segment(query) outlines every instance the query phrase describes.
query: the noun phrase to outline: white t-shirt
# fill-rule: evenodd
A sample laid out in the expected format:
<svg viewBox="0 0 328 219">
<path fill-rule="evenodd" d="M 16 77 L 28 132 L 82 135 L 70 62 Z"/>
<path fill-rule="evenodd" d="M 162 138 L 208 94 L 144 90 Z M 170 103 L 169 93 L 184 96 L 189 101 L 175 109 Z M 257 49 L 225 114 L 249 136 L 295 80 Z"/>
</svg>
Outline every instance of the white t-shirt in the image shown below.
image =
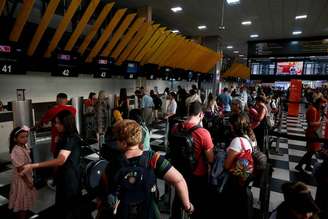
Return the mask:
<svg viewBox="0 0 328 219">
<path fill-rule="evenodd" d="M 251 150 L 252 153 L 253 149 L 253 148 L 249 140 L 245 137 L 235 137 L 231 142 L 228 148 L 227 147 L 227 151 L 232 150 L 238 153 L 242 152 L 243 150 L 243 146 L 242 148 L 241 142 L 242 140 L 245 150 Z"/>
<path fill-rule="evenodd" d="M 175 114 L 176 112 L 177 107 L 177 103 L 173 98 L 173 101 L 172 99 L 167 107 L 167 113 L 171 113 Z"/>
</svg>

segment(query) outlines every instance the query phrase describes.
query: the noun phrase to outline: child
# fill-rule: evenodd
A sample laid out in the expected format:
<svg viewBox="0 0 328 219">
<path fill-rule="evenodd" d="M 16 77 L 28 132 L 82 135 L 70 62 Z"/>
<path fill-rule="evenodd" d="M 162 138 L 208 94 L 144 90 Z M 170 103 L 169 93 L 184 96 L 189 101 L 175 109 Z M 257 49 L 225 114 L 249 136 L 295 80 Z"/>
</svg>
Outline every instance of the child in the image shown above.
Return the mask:
<svg viewBox="0 0 328 219">
<path fill-rule="evenodd" d="M 23 165 L 31 163 L 30 150 L 27 145 L 29 128 L 25 126 L 21 127 L 18 127 L 13 130 L 10 135 L 10 142 L 9 151 L 11 160 L 14 167 L 13 172 L 13 178 L 11 184 L 9 199 L 9 209 L 12 209 L 14 213 L 16 213 L 18 219 L 23 219 L 27 218 L 27 211 L 31 209 L 36 198 L 36 191 L 33 185 L 32 171 L 28 172 L 21 176 L 19 173 Z"/>
</svg>

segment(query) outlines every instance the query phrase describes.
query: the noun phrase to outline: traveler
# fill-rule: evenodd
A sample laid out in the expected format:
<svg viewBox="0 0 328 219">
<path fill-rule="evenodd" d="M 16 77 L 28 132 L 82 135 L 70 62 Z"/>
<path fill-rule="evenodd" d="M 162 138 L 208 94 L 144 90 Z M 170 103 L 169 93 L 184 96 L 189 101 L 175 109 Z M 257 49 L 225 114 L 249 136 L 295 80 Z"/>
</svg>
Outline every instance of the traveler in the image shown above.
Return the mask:
<svg viewBox="0 0 328 219">
<path fill-rule="evenodd" d="M 233 100 L 232 98 L 231 109 L 231 113 L 237 115 L 241 114 L 243 111 L 243 105 L 239 98 L 234 98 Z"/>
<path fill-rule="evenodd" d="M 224 88 L 223 92 L 220 96 L 219 94 L 219 102 L 223 105 L 224 113 L 229 113 L 231 112 L 231 108 L 232 98 L 228 91 L 228 88 Z"/>
<path fill-rule="evenodd" d="M 244 109 L 247 105 L 248 99 L 247 88 L 243 86 L 241 86 L 240 91 L 240 100 L 242 104 L 242 108 L 244 111 Z"/>
<path fill-rule="evenodd" d="M 256 122 L 252 128 L 253 128 L 256 138 L 258 145 L 258 146 L 263 153 L 265 149 L 265 142 L 264 138 L 266 137 L 268 130 L 267 121 L 266 121 L 268 113 L 268 110 L 266 106 L 266 98 L 262 95 L 256 97 L 256 104 L 255 108 L 258 114 L 257 117 Z"/>
<path fill-rule="evenodd" d="M 142 111 L 142 116 L 149 130 L 152 123 L 152 112 L 154 107 L 154 103 L 152 98 L 143 91 L 141 94 L 142 95 L 141 100 L 140 107 Z"/>
<path fill-rule="evenodd" d="M 185 100 L 185 104 L 187 108 L 187 110 L 189 109 L 189 105 L 194 102 L 198 102 L 200 103 L 202 102 L 199 95 L 197 93 L 194 89 L 191 89 L 189 92 L 190 96 Z"/>
<path fill-rule="evenodd" d="M 85 138 L 86 140 L 91 139 L 97 139 L 96 128 L 96 117 L 95 106 L 97 102 L 97 100 L 96 93 L 92 92 L 90 92 L 88 99 L 84 101 L 84 113 L 83 111 L 84 118 L 85 134 Z"/>
<path fill-rule="evenodd" d="M 150 96 L 152 97 L 154 105 L 154 117 L 155 121 L 158 121 L 158 112 L 161 110 L 162 106 L 162 100 L 157 96 L 159 95 L 155 94 L 154 90 L 151 90 L 150 92 Z"/>
<path fill-rule="evenodd" d="M 171 92 L 169 95 L 169 101 L 170 101 L 167 107 L 165 117 L 163 118 L 167 119 L 175 116 L 177 108 L 176 95 L 174 92 Z"/>
<path fill-rule="evenodd" d="M 120 89 L 119 106 L 120 112 L 121 112 L 124 119 L 127 119 L 128 118 L 129 108 L 129 100 L 127 95 L 127 91 L 126 88 L 122 88 Z"/>
<path fill-rule="evenodd" d="M 252 194 L 250 190 L 249 183 L 252 178 L 253 170 L 253 159 L 252 154 L 254 149 L 253 142 L 256 142 L 255 137 L 252 133 L 247 115 L 241 114 L 239 115 L 235 115 L 232 119 L 232 130 L 234 137 L 227 149 L 227 156 L 224 162 L 224 167 L 229 173 L 228 180 L 222 192 L 222 196 L 221 198 L 223 206 L 223 218 L 244 218 L 251 219 L 253 214 L 252 209 Z"/>
<path fill-rule="evenodd" d="M 1 100 L 0 103 L 0 112 L 2 112 L 6 111 L 6 110 Z"/>
<path fill-rule="evenodd" d="M 307 128 L 305 134 L 307 141 L 307 151 L 301 159 L 295 169 L 299 171 L 303 171 L 303 167 L 304 163 L 306 165 L 305 170 L 312 171 L 313 168 L 311 166 L 312 160 L 312 156 L 321 149 L 320 144 L 319 142 L 315 142 L 314 140 L 319 137 L 317 131 L 320 130 L 321 122 L 320 108 L 321 104 L 321 99 L 317 99 L 314 103 L 314 99 L 311 100 L 313 101 L 310 101 L 308 109 L 306 113 Z"/>
<path fill-rule="evenodd" d="M 141 147 L 144 151 L 148 151 L 151 150 L 150 143 L 150 132 L 145 123 L 140 112 L 140 110 L 136 109 L 132 109 L 134 110 L 131 110 L 129 117 L 130 120 L 133 120 L 137 122 L 140 126 L 142 130 L 142 147 Z"/>
<path fill-rule="evenodd" d="M 214 159 L 214 151 L 213 153 L 214 146 L 209 132 L 200 125 L 205 114 L 202 111 L 202 106 L 200 102 L 194 102 L 189 105 L 189 117 L 184 122 L 180 123 L 173 127 L 169 139 L 169 158 L 171 159 L 172 163 L 184 176 L 188 184 L 191 201 L 195 206 L 195 211 L 191 218 L 210 218 L 208 207 L 211 202 L 208 185 L 208 170 Z M 179 203 L 175 197 L 175 203 L 172 210 L 173 218 L 180 218 L 179 211 Z M 190 136 L 193 143 L 191 146 L 186 144 Z M 190 153 L 181 154 L 180 151 L 190 151 Z M 187 131 L 188 135 L 181 135 Z M 189 160 L 194 157 L 193 161 Z"/>
<path fill-rule="evenodd" d="M 109 119 L 109 114 L 110 108 L 107 96 L 105 91 L 99 91 L 98 97 L 98 101 L 95 108 L 96 109 L 96 113 L 97 129 L 98 140 L 100 140 L 102 135 L 104 135 L 106 132 L 107 126 L 108 128 L 110 124 Z"/>
<path fill-rule="evenodd" d="M 11 162 L 14 167 L 11 182 L 8 208 L 13 210 L 16 215 L 18 219 L 28 219 L 28 211 L 31 211 L 34 204 L 36 200 L 36 190 L 33 183 L 33 172 L 31 171 L 26 172 L 25 174 L 21 176 L 18 171 L 21 169 L 24 164 L 31 164 L 30 149 L 28 145 L 28 138 L 29 128 L 25 126 L 14 128 L 10 135 L 10 143 L 9 150 Z"/>
<path fill-rule="evenodd" d="M 33 164 L 25 164 L 20 172 L 21 176 L 35 169 L 54 167 L 56 167 L 55 181 L 56 185 L 55 212 L 56 216 L 53 218 L 58 218 L 73 219 L 80 218 L 79 210 L 79 206 L 81 195 L 81 190 L 80 179 L 81 175 L 80 170 L 80 163 L 81 141 L 77 131 L 74 118 L 71 112 L 67 110 L 63 110 L 55 116 L 55 127 L 60 135 L 56 147 L 56 157 L 55 159 Z"/>
<path fill-rule="evenodd" d="M 144 152 L 140 146 L 142 139 L 142 129 L 135 121 L 129 120 L 124 120 L 114 125 L 114 131 L 120 151 L 122 152 L 122 159 L 116 163 L 109 163 L 101 182 L 100 186 L 101 190 L 99 194 L 99 211 L 97 218 L 101 219 L 106 218 L 124 218 L 160 219 L 159 210 L 157 204 L 157 191 L 156 181 L 158 177 L 162 179 L 174 186 L 186 212 L 190 214 L 193 212 L 193 207 L 189 200 L 188 190 L 187 185 L 182 175 L 162 156 L 158 153 L 151 151 Z"/>
<path fill-rule="evenodd" d="M 67 105 L 68 101 L 68 96 L 64 93 L 59 93 L 57 96 L 56 101 L 56 105 L 47 111 L 43 116 L 40 121 L 36 124 L 36 128 L 40 128 L 45 124 L 51 122 L 52 126 L 51 131 L 51 151 L 54 157 L 55 157 L 56 151 L 56 145 L 58 138 L 59 134 L 56 127 L 55 126 L 55 119 L 58 113 L 63 112 L 61 111 L 68 110 L 75 118 L 76 113 L 76 109 L 74 107 L 70 106 Z"/>
<path fill-rule="evenodd" d="M 213 113 L 214 114 L 219 112 L 219 109 L 217 103 L 212 94 L 213 93 L 209 93 L 208 97 L 207 98 L 206 111 L 209 112 Z"/>
<path fill-rule="evenodd" d="M 270 219 L 318 219 L 318 215 L 319 209 L 312 198 L 311 193 L 305 184 L 301 182 L 289 182 L 282 185 L 282 191 L 284 195 L 284 200 L 272 213 Z"/>
</svg>

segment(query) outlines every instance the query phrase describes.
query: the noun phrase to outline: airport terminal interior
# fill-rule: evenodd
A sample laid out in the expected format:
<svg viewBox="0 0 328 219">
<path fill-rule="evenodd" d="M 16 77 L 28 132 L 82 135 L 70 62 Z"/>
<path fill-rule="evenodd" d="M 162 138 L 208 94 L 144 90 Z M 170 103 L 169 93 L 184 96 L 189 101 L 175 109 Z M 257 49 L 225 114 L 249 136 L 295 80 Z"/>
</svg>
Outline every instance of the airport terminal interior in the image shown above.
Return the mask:
<svg viewBox="0 0 328 219">
<path fill-rule="evenodd" d="M 328 219 L 328 85 L 328 0 L 100 0 L 0 0 L 0 219 L 111 219 L 314 219 Z"/>
</svg>

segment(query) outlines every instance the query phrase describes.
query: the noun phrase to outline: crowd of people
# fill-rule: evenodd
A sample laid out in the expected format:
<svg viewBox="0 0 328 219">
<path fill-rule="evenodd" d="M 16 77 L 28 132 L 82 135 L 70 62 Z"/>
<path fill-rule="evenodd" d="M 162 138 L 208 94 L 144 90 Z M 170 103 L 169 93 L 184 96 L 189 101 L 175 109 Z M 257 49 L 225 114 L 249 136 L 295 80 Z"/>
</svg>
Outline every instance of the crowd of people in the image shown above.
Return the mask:
<svg viewBox="0 0 328 219">
<path fill-rule="evenodd" d="M 253 198 L 250 189 L 250 183 L 261 178 L 261 171 L 267 167 L 266 162 L 267 151 L 264 140 L 269 130 L 273 128 L 276 115 L 283 107 L 284 93 L 266 87 L 255 90 L 244 86 L 231 90 L 224 88 L 222 93 L 215 95 L 211 93 L 205 98 L 200 89 L 194 86 L 188 93 L 179 86 L 176 93 L 167 88 L 164 93 L 166 109 L 161 115 L 163 98 L 153 90 L 148 93 L 143 87 L 134 92 L 138 108 L 130 110 L 129 101 L 126 89 L 121 89 L 119 98 L 115 107 L 110 106 L 104 91 L 99 91 L 98 98 L 93 91 L 84 104 L 84 119 L 85 129 L 84 138 L 94 138 L 98 141 L 103 141 L 103 146 L 119 152 L 119 156 L 108 154 L 109 163 L 103 173 L 96 194 L 97 198 L 98 218 L 159 218 L 157 179 L 161 179 L 175 188 L 175 195 L 171 211 L 171 218 L 176 219 L 183 218 L 186 213 L 192 218 L 211 218 L 216 215 L 221 218 L 253 218 Z M 67 105 L 67 94 L 57 94 L 57 105 L 50 109 L 36 126 L 40 127 L 48 122 L 52 122 L 52 136 L 51 149 L 54 159 L 32 164 L 29 153 L 28 140 L 29 127 L 15 127 L 10 136 L 10 154 L 15 170 L 10 195 L 9 208 L 16 212 L 19 219 L 27 218 L 27 210 L 31 209 L 35 201 L 36 191 L 33 185 L 32 170 L 43 168 L 54 168 L 54 182 L 56 186 L 55 218 L 85 218 L 79 206 L 82 191 L 80 162 L 82 140 L 77 131 L 75 120 L 76 109 Z M 326 218 L 328 213 L 328 176 L 327 172 L 328 160 L 328 148 L 314 140 L 321 123 L 322 116 L 325 112 L 323 107 L 325 94 L 315 91 L 310 96 L 310 90 L 305 90 L 309 106 L 306 116 L 308 124 L 306 135 L 308 140 L 307 152 L 302 159 L 296 169 L 303 172 L 302 165 L 306 163 L 306 169 L 311 170 L 311 158 L 316 153 L 320 153 L 324 161 L 316 171 L 318 190 L 315 202 L 305 184 L 298 182 L 283 184 L 284 201 L 271 215 L 272 219 Z M 169 147 L 165 156 L 152 150 L 150 143 L 150 135 L 153 122 L 162 118 L 169 123 L 168 138 Z M 114 119 L 111 123 L 109 118 L 112 113 Z"/>
</svg>

